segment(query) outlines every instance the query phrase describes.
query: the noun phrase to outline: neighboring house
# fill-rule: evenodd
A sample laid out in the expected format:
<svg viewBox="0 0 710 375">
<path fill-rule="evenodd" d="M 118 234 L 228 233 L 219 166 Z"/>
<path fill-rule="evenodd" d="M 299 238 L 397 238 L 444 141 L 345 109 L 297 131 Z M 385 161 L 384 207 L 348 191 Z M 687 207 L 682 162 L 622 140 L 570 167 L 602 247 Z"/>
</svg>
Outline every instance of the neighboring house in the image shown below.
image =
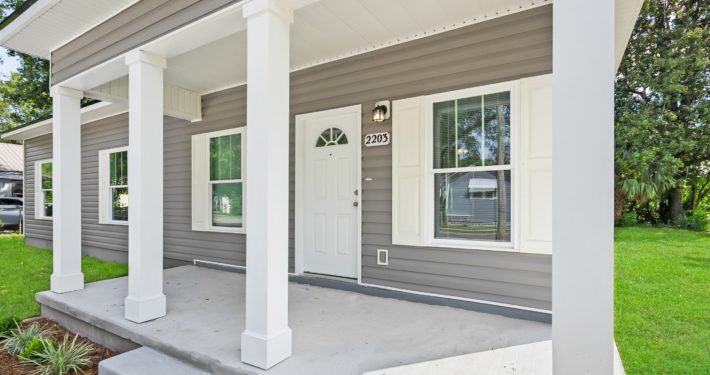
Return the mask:
<svg viewBox="0 0 710 375">
<path fill-rule="evenodd" d="M 50 289 L 60 294 L 84 288 L 80 254 L 130 263 L 124 318 L 140 324 L 166 315 L 162 268 L 198 262 L 246 267 L 246 327 L 241 340 L 241 361 L 266 369 L 292 355 L 288 316 L 287 273 L 338 276 L 365 286 L 447 298 L 531 314 L 553 315 L 554 367 L 560 373 L 609 373 L 612 359 L 613 79 L 642 2 L 638 0 L 570 1 L 413 1 L 319 0 L 99 1 L 33 0 L 0 26 L 0 45 L 50 60 L 54 118 L 5 133 L 2 138 L 25 141 L 27 244 L 53 247 L 55 260 Z M 102 101 L 80 109 L 82 96 Z"/>
<path fill-rule="evenodd" d="M 24 160 L 24 151 L 22 145 L 4 143 L 0 143 L 0 197 L 23 197 L 23 182 Z"/>
</svg>

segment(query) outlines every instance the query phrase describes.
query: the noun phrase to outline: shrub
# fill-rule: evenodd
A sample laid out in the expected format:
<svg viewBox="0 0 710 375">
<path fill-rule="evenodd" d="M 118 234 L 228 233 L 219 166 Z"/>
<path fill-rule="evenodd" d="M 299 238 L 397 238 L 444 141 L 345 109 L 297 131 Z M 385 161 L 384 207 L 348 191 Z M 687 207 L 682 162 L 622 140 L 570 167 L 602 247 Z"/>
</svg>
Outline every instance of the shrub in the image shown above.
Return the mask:
<svg viewBox="0 0 710 375">
<path fill-rule="evenodd" d="M 44 326 L 34 323 L 25 328 L 15 322 L 16 327 L 15 329 L 11 329 L 9 334 L 3 337 L 5 338 L 2 344 L 2 350 L 11 354 L 16 355 L 22 352 L 32 340 L 36 338 L 43 339 L 51 339 L 52 331 Z"/>
<path fill-rule="evenodd" d="M 44 338 L 40 338 L 35 336 L 25 347 L 18 355 L 19 359 L 24 362 L 32 362 L 37 359 L 39 354 L 45 351 L 45 348 L 49 346 L 54 346 L 54 342 L 50 339 Z"/>
<path fill-rule="evenodd" d="M 701 231 L 699 232 L 707 231 L 709 228 L 708 212 L 705 208 L 698 207 L 692 213 L 692 214 L 682 218 L 678 224 L 681 228 L 683 228 L 694 231 Z"/>
<path fill-rule="evenodd" d="M 56 345 L 53 344 L 43 343 L 42 351 L 35 354 L 35 358 L 31 362 L 38 366 L 37 375 L 64 375 L 82 372 L 82 368 L 88 366 L 91 362 L 90 354 L 92 350 L 92 346 L 88 343 L 77 343 L 78 335 L 75 335 L 73 340 L 69 341 L 69 336 L 65 335 L 64 340 L 60 343 Z"/>
<path fill-rule="evenodd" d="M 635 212 L 626 212 L 628 213 L 623 213 L 619 221 L 619 225 L 622 226 L 630 226 L 638 224 L 639 222 L 637 215 Z"/>
</svg>

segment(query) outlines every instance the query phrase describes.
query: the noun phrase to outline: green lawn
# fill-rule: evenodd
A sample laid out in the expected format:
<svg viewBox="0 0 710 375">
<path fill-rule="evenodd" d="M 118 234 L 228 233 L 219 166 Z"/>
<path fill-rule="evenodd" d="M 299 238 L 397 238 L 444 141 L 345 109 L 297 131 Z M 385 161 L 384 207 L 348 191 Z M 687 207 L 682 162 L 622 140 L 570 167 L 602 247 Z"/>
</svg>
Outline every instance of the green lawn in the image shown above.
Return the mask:
<svg viewBox="0 0 710 375">
<path fill-rule="evenodd" d="M 25 246 L 23 236 L 0 236 L 0 319 L 8 317 L 24 318 L 39 314 L 39 306 L 34 300 L 34 293 L 49 289 L 50 277 L 52 270 L 52 256 L 51 251 Z M 82 257 L 82 269 L 86 282 L 125 276 L 127 272 L 127 265 L 105 262 L 89 257 Z"/>
<path fill-rule="evenodd" d="M 628 374 L 710 374 L 710 235 L 682 230 L 665 228 L 631 227 L 616 229 L 615 335 L 624 366 Z"/>
</svg>

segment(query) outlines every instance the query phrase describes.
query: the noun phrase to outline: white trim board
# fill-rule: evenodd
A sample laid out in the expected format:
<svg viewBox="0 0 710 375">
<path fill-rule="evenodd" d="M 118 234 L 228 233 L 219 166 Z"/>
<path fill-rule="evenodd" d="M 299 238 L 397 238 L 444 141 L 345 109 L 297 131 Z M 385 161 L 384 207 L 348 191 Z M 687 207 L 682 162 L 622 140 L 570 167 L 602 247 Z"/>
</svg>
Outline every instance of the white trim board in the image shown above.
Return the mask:
<svg viewBox="0 0 710 375">
<path fill-rule="evenodd" d="M 362 105 L 357 105 L 297 115 L 295 117 L 295 129 L 296 133 L 295 148 L 295 200 L 294 263 L 295 275 L 304 275 L 303 233 L 305 222 L 305 209 L 304 205 L 305 193 L 305 186 L 304 182 L 305 176 L 305 137 L 304 121 L 320 117 L 324 115 L 351 114 L 357 114 L 358 121 L 355 128 L 356 134 L 349 139 L 356 142 L 356 177 L 358 193 L 357 198 L 357 231 L 356 235 L 357 269 L 357 281 L 360 282 L 362 277 L 362 143 Z"/>
</svg>

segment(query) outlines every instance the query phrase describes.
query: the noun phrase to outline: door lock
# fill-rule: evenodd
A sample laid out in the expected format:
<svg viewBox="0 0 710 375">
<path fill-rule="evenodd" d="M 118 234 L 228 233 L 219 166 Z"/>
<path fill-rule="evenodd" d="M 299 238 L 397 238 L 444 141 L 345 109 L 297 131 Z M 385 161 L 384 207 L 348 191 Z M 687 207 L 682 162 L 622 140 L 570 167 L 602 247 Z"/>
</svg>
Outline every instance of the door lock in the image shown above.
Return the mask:
<svg viewBox="0 0 710 375">
<path fill-rule="evenodd" d="M 359 204 L 356 200 L 354 203 L 353 201 L 353 206 L 356 207 L 360 206 L 359 205 Z"/>
</svg>

